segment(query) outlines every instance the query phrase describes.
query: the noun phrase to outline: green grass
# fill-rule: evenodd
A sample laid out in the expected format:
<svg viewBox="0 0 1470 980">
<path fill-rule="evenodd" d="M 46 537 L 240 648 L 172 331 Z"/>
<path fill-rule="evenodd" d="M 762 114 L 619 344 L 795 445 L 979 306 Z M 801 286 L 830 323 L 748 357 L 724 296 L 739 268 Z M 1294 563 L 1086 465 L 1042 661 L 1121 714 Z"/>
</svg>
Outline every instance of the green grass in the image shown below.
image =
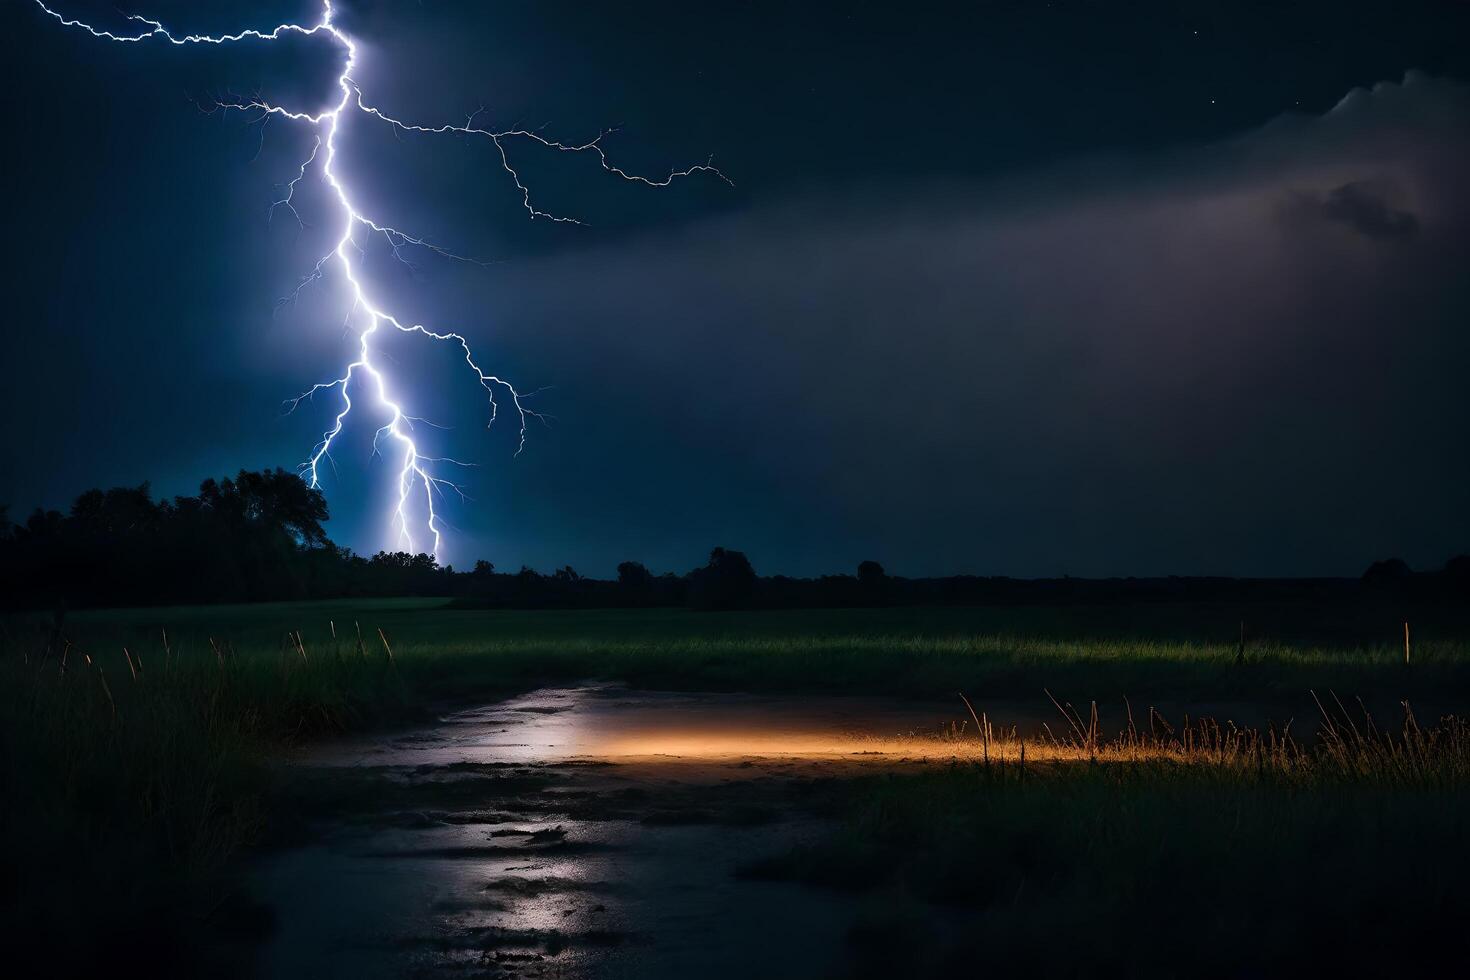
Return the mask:
<svg viewBox="0 0 1470 980">
<path fill-rule="evenodd" d="M 407 723 L 449 702 L 484 700 L 539 684 L 601 679 L 659 688 L 880 694 L 1038 699 L 1044 686 L 1069 698 L 1300 698 L 1309 688 L 1382 698 L 1461 700 L 1470 689 L 1470 634 L 1455 611 L 1162 605 L 1100 608 L 901 609 L 704 613 L 669 610 L 519 612 L 459 610 L 434 600 L 373 601 L 88 611 L 69 615 L 57 634 L 49 616 L 11 616 L 0 631 L 0 753 L 3 769 L 7 923 L 50 957 L 58 971 L 89 966 L 120 942 L 180 954 L 178 936 L 211 936 L 244 916 L 217 911 L 230 895 L 230 863 L 269 826 L 275 764 L 295 742 L 325 733 Z M 1025 806 L 1099 815 L 1098 819 L 1187 826 L 1212 849 L 1234 813 L 1263 827 L 1297 806 L 1328 815 L 1335 797 L 1369 826 L 1391 827 L 1424 792 L 1243 787 L 1226 774 L 1189 774 L 1143 768 L 1121 778 L 1095 771 L 1072 789 Z M 884 791 L 949 801 L 914 818 L 925 827 L 949 826 L 933 817 L 982 793 L 959 774 Z M 1411 614 L 1415 621 L 1413 667 L 1404 667 L 1400 621 Z M 1077 883 L 1077 910 L 1107 881 Z M 1248 623 L 1244 663 L 1236 646 L 1241 618 Z M 79 902 L 88 909 L 84 939 L 75 928 Z M 1058 843 L 1062 853 L 1086 843 L 1079 837 Z M 1349 836 L 1364 829 L 1354 823 L 1331 831 Z"/>
<path fill-rule="evenodd" d="M 436 599 L 90 611 L 70 616 L 65 629 L 79 647 L 120 665 L 122 646 L 159 657 L 163 628 L 186 656 L 209 656 L 209 638 L 230 643 L 243 659 L 276 658 L 288 631 L 299 631 L 308 652 L 353 646 L 358 623 L 369 647 L 378 648 L 377 628 L 389 637 L 413 697 L 449 699 L 536 681 L 606 679 L 670 688 L 848 692 L 950 697 L 959 689 L 981 697 L 1039 697 L 1042 685 L 1087 698 L 1149 697 L 1246 698 L 1299 697 L 1310 688 L 1415 698 L 1470 691 L 1470 623 L 1459 610 L 1350 606 L 1167 604 L 1097 607 L 942 608 L 704 613 L 679 610 L 550 611 L 546 612 L 457 610 Z M 1413 667 L 1404 670 L 1402 636 L 1403 619 L 1414 619 Z M 1246 622 L 1245 663 L 1237 663 L 1240 622 Z"/>
<path fill-rule="evenodd" d="M 129 962 L 147 962 L 162 975 L 216 973 L 233 964 L 229 951 L 248 912 L 235 907 L 231 862 L 267 829 L 276 763 L 291 742 L 315 733 L 403 718 L 411 705 L 401 680 L 382 659 L 275 666 L 264 656 L 177 660 L 133 651 L 136 679 L 123 656 L 91 658 L 73 647 L 63 674 L 58 651 L 42 660 L 7 655 L 0 671 L 0 784 L 6 803 L 0 823 L 6 878 L 4 913 L 14 956 L 60 976 L 102 969 L 124 950 Z"/>
<path fill-rule="evenodd" d="M 1470 728 L 1452 719 L 1426 731 L 1409 722 L 1399 734 L 1372 730 L 1360 714 L 1351 727 L 1338 720 L 1310 747 L 1200 726 L 1187 737 L 1121 739 L 1096 751 L 1097 761 L 959 765 L 850 783 L 848 817 L 832 834 L 750 868 L 751 877 L 800 881 L 869 895 L 864 914 L 850 933 L 853 972 L 861 976 L 947 975 L 983 969 L 1007 977 L 1116 977 L 1386 976 L 1428 973 L 1461 960 L 1463 923 L 1470 906 L 1463 886 L 1470 869 L 1470 829 L 1462 818 L 1470 801 Z M 1072 739 L 1064 748 L 1085 755 L 1087 747 Z"/>
</svg>

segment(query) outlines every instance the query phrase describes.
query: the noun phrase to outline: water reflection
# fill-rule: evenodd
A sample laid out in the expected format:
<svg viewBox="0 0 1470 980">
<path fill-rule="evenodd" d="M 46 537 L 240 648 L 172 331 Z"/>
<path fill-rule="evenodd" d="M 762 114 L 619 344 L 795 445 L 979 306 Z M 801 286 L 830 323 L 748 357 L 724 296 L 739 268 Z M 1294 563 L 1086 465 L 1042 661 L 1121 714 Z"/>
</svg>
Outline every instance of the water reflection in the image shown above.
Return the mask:
<svg viewBox="0 0 1470 980">
<path fill-rule="evenodd" d="M 852 699 L 805 700 L 633 693 L 590 687 L 545 691 L 446 717 L 436 726 L 386 739 L 343 741 L 303 760 L 314 784 L 343 783 L 350 811 L 320 825 L 318 843 L 276 856 L 262 866 L 256 880 L 279 911 L 280 931 L 261 962 L 263 974 L 373 977 L 413 972 L 501 971 L 520 976 L 745 977 L 757 971 L 808 975 L 827 973 L 850 911 L 845 902 L 790 886 L 742 881 L 735 872 L 817 830 L 816 817 L 790 802 L 794 759 L 869 752 L 880 740 L 938 731 L 942 708 Z"/>
<path fill-rule="evenodd" d="M 542 763 L 576 760 L 621 760 L 642 756 L 719 757 L 834 755 L 891 750 L 942 754 L 957 748 L 936 738 L 953 726 L 959 704 L 842 697 L 808 698 L 716 694 L 636 693 L 608 686 L 541 690 L 503 703 L 449 715 L 435 728 L 382 742 L 348 742 L 317 758 L 334 765 L 367 764 L 441 765 L 458 762 L 489 764 Z"/>
<path fill-rule="evenodd" d="M 744 881 L 736 872 L 820 830 L 822 776 L 955 760 L 1017 761 L 1024 742 L 1031 762 L 1084 758 L 1098 749 L 1048 743 L 1043 724 L 1060 724 L 1057 712 L 1034 705 L 979 705 L 966 725 L 964 705 L 861 698 L 765 697 L 632 692 L 610 686 L 540 690 L 509 701 L 449 715 L 431 727 L 382 739 L 343 740 L 302 760 L 303 781 L 326 799 L 312 845 L 279 854 L 262 865 L 256 880 L 279 914 L 280 930 L 260 963 L 264 975 L 375 977 L 419 972 L 562 977 L 722 977 L 827 975 L 854 910 L 849 899 L 792 886 Z M 1069 722 L 1108 736 L 1100 722 L 1073 715 Z"/>
</svg>

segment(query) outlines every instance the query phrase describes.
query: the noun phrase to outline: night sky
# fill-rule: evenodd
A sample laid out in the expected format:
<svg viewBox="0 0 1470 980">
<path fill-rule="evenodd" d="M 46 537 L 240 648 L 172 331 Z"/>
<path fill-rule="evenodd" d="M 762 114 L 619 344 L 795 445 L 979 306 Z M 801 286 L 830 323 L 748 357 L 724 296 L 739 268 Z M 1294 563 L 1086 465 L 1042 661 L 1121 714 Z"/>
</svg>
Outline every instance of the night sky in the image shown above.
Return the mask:
<svg viewBox="0 0 1470 980">
<path fill-rule="evenodd" d="M 465 333 L 489 368 L 532 390 L 554 424 L 534 427 L 517 458 L 513 423 L 487 431 L 480 390 L 447 350 L 397 337 L 383 347 L 418 414 L 450 428 L 424 430 L 435 451 L 479 464 L 462 478 L 472 503 L 449 502 L 447 560 L 607 574 L 624 558 L 683 573 L 719 544 L 746 550 L 761 573 L 820 574 L 873 558 L 898 574 L 1357 574 L 1370 560 L 1397 555 L 1425 569 L 1470 548 L 1470 187 L 1470 3 L 798 3 L 339 2 L 338 24 L 362 45 L 364 94 L 402 118 L 525 126 L 577 141 L 618 126 L 606 147 L 619 166 L 654 174 L 713 157 L 737 186 L 697 176 L 660 191 L 616 181 L 589 159 L 511 148 L 541 207 L 585 219 L 585 227 L 530 220 L 490 145 L 451 136 L 406 136 L 357 118 L 343 126 L 343 169 L 378 214 L 490 265 L 415 255 L 412 270 L 374 246 L 362 260 L 379 296 L 412 320 Z M 339 219 L 317 183 L 298 192 L 303 228 L 270 204 L 310 150 L 309 130 L 196 108 L 228 92 L 319 110 L 331 99 L 338 52 L 318 39 L 227 47 L 105 43 L 63 27 L 25 0 L 0 9 L 8 225 L 0 393 L 0 497 L 15 518 L 94 486 L 150 482 L 159 494 L 191 493 L 204 476 L 300 462 L 331 420 L 330 397 L 283 417 L 282 400 L 337 374 L 353 348 L 339 283 L 309 285 L 293 304 L 278 305 L 335 241 Z M 334 539 L 366 553 L 392 543 L 383 509 L 393 468 L 369 455 L 373 421 L 353 428 L 324 479 Z M 181 31 L 213 32 L 315 19 L 313 3 L 159 1 L 137 9 Z M 122 29 L 112 0 L 49 0 L 57 9 Z"/>
</svg>

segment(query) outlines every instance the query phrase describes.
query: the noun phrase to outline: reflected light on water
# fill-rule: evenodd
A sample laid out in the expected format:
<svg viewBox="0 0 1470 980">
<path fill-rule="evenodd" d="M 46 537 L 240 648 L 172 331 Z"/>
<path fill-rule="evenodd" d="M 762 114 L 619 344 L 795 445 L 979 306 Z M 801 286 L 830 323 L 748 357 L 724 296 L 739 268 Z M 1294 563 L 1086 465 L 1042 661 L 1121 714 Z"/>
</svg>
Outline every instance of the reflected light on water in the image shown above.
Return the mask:
<svg viewBox="0 0 1470 980">
<path fill-rule="evenodd" d="M 1024 761 L 1125 760 L 1181 757 L 1180 745 L 1171 742 L 1121 741 L 1117 725 L 1088 734 L 1085 720 L 1051 738 L 1058 713 L 1031 706 L 1007 706 L 1005 727 L 983 719 L 990 738 L 981 738 L 975 721 L 955 720 L 957 705 L 864 698 L 813 698 L 636 692 L 604 687 L 537 690 L 509 701 L 451 715 L 434 729 L 403 735 L 385 745 L 367 740 L 343 743 L 322 754 L 322 760 L 349 764 L 400 765 L 486 764 L 495 765 L 602 761 L 622 765 L 661 765 L 683 761 L 730 764 L 749 759 L 852 763 L 982 761 Z M 1209 761 L 1196 747 L 1189 761 Z"/>
<path fill-rule="evenodd" d="M 744 759 L 790 759 L 862 762 L 922 761 L 1005 762 L 1047 762 L 1159 758 L 1174 757 L 1180 753 L 1157 747 L 1101 745 L 1094 748 L 1045 740 L 1024 740 L 1014 737 L 992 739 L 988 744 L 972 735 L 912 734 L 888 737 L 824 732 L 783 732 L 754 728 L 741 730 L 688 728 L 616 733 L 597 744 L 588 746 L 588 757 L 609 761 L 736 761 Z"/>
</svg>

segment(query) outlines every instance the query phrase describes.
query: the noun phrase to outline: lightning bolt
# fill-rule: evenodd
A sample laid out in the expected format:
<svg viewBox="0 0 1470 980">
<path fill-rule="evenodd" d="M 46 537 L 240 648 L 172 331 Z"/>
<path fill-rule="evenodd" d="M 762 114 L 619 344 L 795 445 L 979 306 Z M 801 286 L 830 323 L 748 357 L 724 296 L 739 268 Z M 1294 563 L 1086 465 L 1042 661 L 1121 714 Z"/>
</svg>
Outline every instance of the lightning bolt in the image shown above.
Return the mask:
<svg viewBox="0 0 1470 980">
<path fill-rule="evenodd" d="M 399 133 L 469 136 L 492 143 L 530 218 L 580 225 L 580 220 L 541 209 L 505 149 L 510 140 L 526 141 L 552 151 L 592 155 L 604 170 L 620 179 L 653 187 L 665 187 L 677 179 L 704 172 L 728 183 L 730 179 L 709 161 L 650 178 L 625 171 L 610 160 L 603 146 L 607 131 L 584 143 L 565 143 L 526 129 L 497 130 L 477 124 L 479 110 L 461 124 L 421 124 L 394 117 L 366 100 L 353 75 L 358 53 L 354 40 L 336 25 L 333 0 L 324 0 L 315 24 L 282 23 L 267 31 L 250 29 L 223 35 L 175 34 L 158 21 L 134 14 L 126 19 L 138 27 L 135 33 L 114 33 L 60 13 L 38 0 L 35 5 L 65 27 L 84 31 L 96 38 L 115 43 L 165 42 L 174 45 L 274 42 L 288 36 L 326 36 L 342 51 L 342 69 L 335 82 L 339 96 L 333 105 L 314 114 L 259 99 L 216 100 L 211 110 L 251 110 L 263 121 L 280 118 L 312 128 L 316 137 L 311 152 L 269 210 L 272 216 L 283 209 L 300 222 L 293 196 L 319 160 L 322 177 L 344 217 L 341 234 L 332 250 L 322 257 L 296 290 L 324 277 L 335 263 L 350 289 L 352 302 L 346 320 L 361 311 L 367 323 L 358 335 L 357 355 L 336 378 L 316 385 L 285 403 L 288 413 L 320 393 L 335 392 L 340 399 L 340 408 L 300 469 L 310 487 L 319 488 L 322 465 L 331 463 L 331 449 L 344 430 L 354 405 L 353 393 L 365 391 L 390 418 L 374 435 L 373 452 L 378 454 L 386 441 L 400 452 L 396 484 L 397 500 L 391 518 L 399 548 L 417 553 L 412 513 L 419 500 L 436 562 L 442 553 L 444 524 L 435 502 L 448 491 L 466 500 L 462 487 L 440 475 L 440 467 L 469 465 L 450 458 L 426 455 L 414 439 L 414 424 L 426 421 L 408 414 L 375 355 L 374 339 L 384 328 L 455 346 L 486 395 L 490 426 L 498 419 L 501 400 L 508 399 L 518 427 L 516 456 L 525 448 L 528 420 L 545 418 L 524 404 L 531 395 L 481 367 L 467 338 L 458 332 L 437 330 L 396 317 L 373 295 L 354 264 L 353 253 L 361 254 L 358 235 L 382 235 L 395 257 L 405 262 L 404 249 L 422 248 L 449 259 L 469 260 L 431 241 L 378 220 L 358 204 L 336 166 L 339 122 L 346 114 L 358 114 L 384 123 Z"/>
</svg>

